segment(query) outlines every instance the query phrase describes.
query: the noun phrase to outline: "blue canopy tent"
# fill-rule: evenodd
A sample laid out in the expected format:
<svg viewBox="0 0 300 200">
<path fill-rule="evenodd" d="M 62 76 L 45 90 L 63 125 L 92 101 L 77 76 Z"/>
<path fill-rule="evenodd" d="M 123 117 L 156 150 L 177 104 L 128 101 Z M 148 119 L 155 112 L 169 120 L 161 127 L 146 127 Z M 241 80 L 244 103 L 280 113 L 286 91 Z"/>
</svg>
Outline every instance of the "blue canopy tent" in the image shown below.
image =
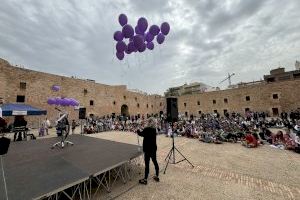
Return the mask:
<svg viewBox="0 0 300 200">
<path fill-rule="evenodd" d="M 3 104 L 0 108 L 0 113 L 2 109 L 2 116 L 14 116 L 21 115 L 25 116 L 40 115 L 46 115 L 47 113 L 47 111 L 46 110 L 42 110 L 31 106 L 26 104 Z M 1 112 L 0 114 L 1 116 Z"/>
</svg>

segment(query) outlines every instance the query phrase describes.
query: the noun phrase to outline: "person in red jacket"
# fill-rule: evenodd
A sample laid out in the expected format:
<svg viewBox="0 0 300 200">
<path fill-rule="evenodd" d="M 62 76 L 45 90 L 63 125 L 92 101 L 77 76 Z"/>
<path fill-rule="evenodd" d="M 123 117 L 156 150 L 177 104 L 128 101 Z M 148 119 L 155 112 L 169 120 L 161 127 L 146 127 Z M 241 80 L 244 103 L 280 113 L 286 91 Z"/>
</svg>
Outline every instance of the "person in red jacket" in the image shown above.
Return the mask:
<svg viewBox="0 0 300 200">
<path fill-rule="evenodd" d="M 258 146 L 258 141 L 254 135 L 250 133 L 247 133 L 245 137 L 245 139 L 242 144 L 247 147 L 250 148 L 254 148 Z"/>
</svg>

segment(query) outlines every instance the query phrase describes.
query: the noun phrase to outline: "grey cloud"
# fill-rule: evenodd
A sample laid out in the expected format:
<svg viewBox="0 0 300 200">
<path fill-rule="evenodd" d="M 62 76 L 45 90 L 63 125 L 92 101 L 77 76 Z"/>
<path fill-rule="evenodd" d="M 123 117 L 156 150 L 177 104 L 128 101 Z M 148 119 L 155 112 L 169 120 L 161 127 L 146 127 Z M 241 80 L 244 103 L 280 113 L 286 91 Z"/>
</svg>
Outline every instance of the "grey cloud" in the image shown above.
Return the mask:
<svg viewBox="0 0 300 200">
<path fill-rule="evenodd" d="M 110 1 L 100 0 L 81 1 L 77 0 L 65 1 L 54 0 L 50 1 L 33 0 L 29 1 L 18 1 L 2 0 L 0 10 L 0 57 L 7 59 L 14 64 L 20 64 L 32 69 L 69 76 L 94 79 L 101 83 L 110 84 L 127 84 L 131 88 L 135 88 L 152 93 L 156 92 L 163 93 L 168 87 L 197 80 L 216 86 L 230 72 L 237 73 L 232 82 L 249 81 L 261 78 L 263 74 L 268 73 L 270 66 L 276 67 L 280 63 L 291 69 L 295 59 L 299 59 L 300 42 L 298 31 L 300 27 L 299 15 L 300 3 L 296 0 L 279 1 L 275 0 L 262 1 L 258 0 L 229 1 L 205 0 L 168 0 L 164 1 L 122 0 Z M 145 16 L 150 24 L 168 21 L 171 25 L 171 31 L 163 45 L 155 45 L 155 50 L 128 55 L 123 61 L 118 61 L 115 57 L 115 43 L 112 37 L 114 31 L 121 29 L 117 18 L 120 13 L 128 14 L 129 22 L 134 26 L 139 16 Z"/>
</svg>

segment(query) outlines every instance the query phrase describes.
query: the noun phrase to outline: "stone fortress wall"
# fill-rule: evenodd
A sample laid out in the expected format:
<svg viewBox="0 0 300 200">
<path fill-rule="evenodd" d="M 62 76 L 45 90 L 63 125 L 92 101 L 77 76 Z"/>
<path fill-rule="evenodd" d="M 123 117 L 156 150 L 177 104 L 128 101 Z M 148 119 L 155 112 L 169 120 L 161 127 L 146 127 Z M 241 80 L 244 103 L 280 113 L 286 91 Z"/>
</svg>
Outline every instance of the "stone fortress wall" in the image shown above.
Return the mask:
<svg viewBox="0 0 300 200">
<path fill-rule="evenodd" d="M 83 107 L 87 108 L 87 115 L 93 114 L 97 116 L 111 115 L 113 112 L 117 115 L 121 115 L 121 107 L 128 107 L 128 115 L 136 115 L 159 114 L 161 111 L 166 113 L 166 102 L 165 97 L 158 95 L 149 95 L 128 90 L 125 85 L 114 86 L 97 83 L 92 81 L 60 76 L 31 70 L 13 66 L 3 59 L 0 59 L 0 99 L 6 103 L 15 103 L 18 95 L 25 96 L 25 103 L 49 111 L 47 116 L 50 120 L 54 120 L 58 117 L 58 113 L 53 106 L 47 104 L 47 98 L 50 97 L 62 96 L 77 99 Z M 244 114 L 246 110 L 268 112 L 272 117 L 283 111 L 288 112 L 300 108 L 300 80 L 291 80 L 271 83 L 263 82 L 238 88 L 188 95 L 178 96 L 178 105 L 179 113 L 188 116 L 192 115 L 199 116 L 200 113 L 210 113 L 217 111 L 223 116 L 224 111 Z M 66 108 L 70 115 L 70 119 L 78 119 L 78 111 L 73 108 Z M 59 92 L 55 92 L 50 89 L 54 85 L 58 85 L 62 88 Z M 21 83 L 26 83 L 26 88 L 21 88 Z"/>
<path fill-rule="evenodd" d="M 73 78 L 55 75 L 12 66 L 6 61 L 0 58 L 0 98 L 2 98 L 5 103 L 16 103 L 17 96 L 25 96 L 25 103 L 48 111 L 47 117 L 52 120 L 54 120 L 58 117 L 58 113 L 55 109 L 55 106 L 47 104 L 47 98 L 60 96 L 74 98 L 79 101 L 81 106 L 86 107 L 87 116 L 91 114 L 98 116 L 110 115 L 114 112 L 117 116 L 121 114 L 121 108 L 123 105 L 128 108 L 128 113 L 131 115 L 139 115 L 156 114 L 165 109 L 165 101 L 163 97 L 158 95 L 148 95 L 128 90 L 125 85 L 113 86 L 96 83 L 92 81 Z M 78 111 L 71 107 L 66 109 L 70 114 L 70 119 L 78 119 Z M 61 89 L 57 92 L 52 91 L 51 88 L 54 85 L 59 85 Z M 21 83 L 26 83 L 26 88 L 22 90 Z"/>
</svg>

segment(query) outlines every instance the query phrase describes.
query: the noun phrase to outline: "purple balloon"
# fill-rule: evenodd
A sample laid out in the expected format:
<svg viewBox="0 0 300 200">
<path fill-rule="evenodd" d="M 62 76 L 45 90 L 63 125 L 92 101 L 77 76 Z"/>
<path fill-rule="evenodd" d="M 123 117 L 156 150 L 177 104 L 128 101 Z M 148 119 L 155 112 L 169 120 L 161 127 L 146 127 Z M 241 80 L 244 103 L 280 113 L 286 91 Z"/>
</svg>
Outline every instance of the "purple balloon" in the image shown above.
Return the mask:
<svg viewBox="0 0 300 200">
<path fill-rule="evenodd" d="M 139 52 L 144 52 L 146 49 L 146 45 L 147 44 L 143 43 L 142 44 L 138 49 Z"/>
<path fill-rule="evenodd" d="M 60 98 L 62 99 L 59 99 L 58 103 L 59 101 L 59 105 L 64 106 L 64 99 Z"/>
<path fill-rule="evenodd" d="M 73 106 L 77 106 L 80 104 L 77 102 L 78 101 L 73 98 L 70 98 L 69 101 L 70 101 L 70 105 Z"/>
<path fill-rule="evenodd" d="M 167 22 L 163 22 L 161 25 L 160 29 L 161 29 L 162 34 L 167 35 L 168 35 L 168 34 L 170 30 L 170 26 Z"/>
<path fill-rule="evenodd" d="M 149 28 L 149 32 L 154 36 L 158 35 L 159 31 L 160 33 L 160 29 L 157 25 L 153 25 Z"/>
<path fill-rule="evenodd" d="M 66 106 L 71 106 L 72 102 L 71 99 L 67 98 L 65 98 L 65 102 Z"/>
<path fill-rule="evenodd" d="M 135 33 L 138 34 L 143 34 L 143 33 L 139 28 L 137 25 L 135 28 Z"/>
<path fill-rule="evenodd" d="M 147 43 L 147 47 L 149 50 L 153 50 L 154 48 L 154 43 L 153 42 L 149 42 Z"/>
<path fill-rule="evenodd" d="M 55 98 L 55 105 L 61 105 L 62 101 L 61 100 L 63 99 L 59 98 Z"/>
<path fill-rule="evenodd" d="M 157 39 L 158 44 L 162 44 L 164 42 L 165 38 L 165 36 L 161 33 L 158 34 L 156 39 Z"/>
<path fill-rule="evenodd" d="M 52 90 L 57 92 L 58 91 L 60 90 L 60 87 L 56 85 L 53 85 L 52 88 Z"/>
<path fill-rule="evenodd" d="M 52 98 L 48 98 L 47 102 L 49 105 L 53 105 L 54 103 L 54 99 Z"/>
<path fill-rule="evenodd" d="M 148 27 L 148 23 L 146 18 L 142 17 L 138 19 L 138 21 L 137 25 L 139 30 L 144 33 L 147 29 Z"/>
<path fill-rule="evenodd" d="M 134 46 L 134 42 L 129 42 L 128 47 L 127 47 L 130 52 L 134 52 L 136 49 L 135 44 Z"/>
<path fill-rule="evenodd" d="M 143 37 L 140 35 L 135 35 L 133 39 L 134 46 L 137 48 L 141 47 L 142 44 L 143 46 L 144 41 Z"/>
<path fill-rule="evenodd" d="M 76 99 L 75 102 L 75 106 L 79 106 L 79 103 Z"/>
<path fill-rule="evenodd" d="M 154 37 L 151 33 L 147 32 L 145 38 L 146 41 L 149 42 L 153 41 Z"/>
<path fill-rule="evenodd" d="M 124 57 L 124 55 L 125 57 L 124 52 L 116 52 L 116 56 L 119 60 L 123 60 Z"/>
<path fill-rule="evenodd" d="M 127 48 L 125 51 L 126 54 L 131 54 L 133 52 L 131 51 Z"/>
<path fill-rule="evenodd" d="M 116 48 L 117 52 L 124 52 L 125 51 L 127 47 L 125 42 L 123 41 L 119 41 L 118 43 L 117 41 Z"/>
<path fill-rule="evenodd" d="M 121 26 L 123 26 L 127 24 L 128 20 L 126 15 L 124 14 L 120 14 L 119 17 L 119 22 Z"/>
<path fill-rule="evenodd" d="M 120 31 L 116 31 L 114 34 L 114 40 L 118 41 L 122 41 L 124 37 L 122 32 Z"/>
<path fill-rule="evenodd" d="M 122 32 L 125 38 L 129 38 L 133 36 L 134 34 L 134 30 L 131 25 L 127 24 L 124 26 L 123 25 Z"/>
<path fill-rule="evenodd" d="M 72 98 L 70 98 L 70 105 L 72 106 L 76 106 L 75 103 L 76 100 Z"/>
</svg>

